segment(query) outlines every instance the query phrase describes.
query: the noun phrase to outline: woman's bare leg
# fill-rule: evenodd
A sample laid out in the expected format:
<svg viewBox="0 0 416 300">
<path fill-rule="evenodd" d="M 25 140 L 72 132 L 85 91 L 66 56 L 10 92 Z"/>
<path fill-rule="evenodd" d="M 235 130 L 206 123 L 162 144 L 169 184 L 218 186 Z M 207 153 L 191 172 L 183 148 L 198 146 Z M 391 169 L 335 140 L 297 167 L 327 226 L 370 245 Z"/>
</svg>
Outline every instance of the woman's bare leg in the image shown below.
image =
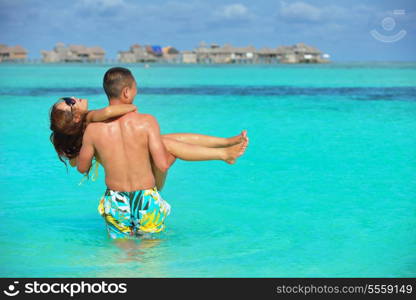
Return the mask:
<svg viewBox="0 0 416 300">
<path fill-rule="evenodd" d="M 248 144 L 248 139 L 247 139 L 240 143 L 235 145 L 223 148 L 212 148 L 196 145 L 181 142 L 174 139 L 162 136 L 162 140 L 168 152 L 174 157 L 170 165 L 173 165 L 175 158 L 190 161 L 222 160 L 230 164 L 234 164 L 237 158 L 245 152 Z M 151 160 L 152 171 L 155 178 L 155 184 L 158 190 L 162 190 L 167 176 L 167 172 L 161 172 L 154 164 Z"/>
<path fill-rule="evenodd" d="M 233 137 L 227 138 L 217 137 L 205 135 L 190 133 L 175 133 L 162 135 L 165 137 L 173 139 L 180 142 L 208 147 L 213 148 L 218 148 L 231 146 L 243 142 L 247 137 L 247 133 L 245 129 L 238 135 Z"/>
<path fill-rule="evenodd" d="M 237 158 L 243 154 L 247 146 L 248 141 L 244 141 L 239 143 L 232 146 L 221 148 L 214 148 L 206 147 L 194 144 L 184 143 L 163 135 L 162 140 L 165 146 L 169 153 L 180 159 L 190 161 L 222 160 L 228 163 L 233 164 Z"/>
<path fill-rule="evenodd" d="M 163 135 L 162 140 L 167 150 L 172 156 L 172 160 L 169 165 L 173 165 L 175 158 L 190 161 L 222 160 L 230 164 L 234 164 L 237 158 L 245 152 L 248 144 L 248 138 L 245 136 L 242 142 L 239 143 L 232 146 L 221 148 L 211 148 L 198 145 L 181 142 Z M 158 190 L 162 190 L 168 173 L 160 171 L 151 160 L 152 171 L 155 178 L 155 184 Z"/>
</svg>

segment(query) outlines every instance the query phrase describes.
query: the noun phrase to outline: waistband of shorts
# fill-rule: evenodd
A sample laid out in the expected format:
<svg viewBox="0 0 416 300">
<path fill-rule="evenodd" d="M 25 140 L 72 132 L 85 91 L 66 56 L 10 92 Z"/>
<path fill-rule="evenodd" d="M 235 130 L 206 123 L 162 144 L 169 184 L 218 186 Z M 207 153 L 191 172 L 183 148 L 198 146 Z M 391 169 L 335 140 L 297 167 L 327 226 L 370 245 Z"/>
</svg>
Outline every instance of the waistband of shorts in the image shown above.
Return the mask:
<svg viewBox="0 0 416 300">
<path fill-rule="evenodd" d="M 156 186 L 155 187 L 147 189 L 142 190 L 128 191 L 130 192 L 124 191 L 113 190 L 107 187 L 105 193 L 109 192 L 120 193 L 133 193 L 143 191 L 150 191 L 159 192 Z"/>
</svg>

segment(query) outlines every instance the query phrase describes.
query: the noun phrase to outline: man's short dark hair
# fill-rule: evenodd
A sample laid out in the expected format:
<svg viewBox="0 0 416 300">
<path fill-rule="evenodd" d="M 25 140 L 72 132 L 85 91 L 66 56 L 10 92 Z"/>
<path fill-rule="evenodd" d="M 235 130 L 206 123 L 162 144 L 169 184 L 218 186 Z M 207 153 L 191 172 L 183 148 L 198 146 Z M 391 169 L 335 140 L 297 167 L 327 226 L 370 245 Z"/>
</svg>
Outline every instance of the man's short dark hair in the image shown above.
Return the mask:
<svg viewBox="0 0 416 300">
<path fill-rule="evenodd" d="M 103 80 L 103 87 L 108 98 L 116 98 L 120 96 L 123 88 L 127 87 L 131 87 L 135 80 L 133 74 L 128 69 L 120 67 L 115 67 L 108 70 L 105 74 Z"/>
</svg>

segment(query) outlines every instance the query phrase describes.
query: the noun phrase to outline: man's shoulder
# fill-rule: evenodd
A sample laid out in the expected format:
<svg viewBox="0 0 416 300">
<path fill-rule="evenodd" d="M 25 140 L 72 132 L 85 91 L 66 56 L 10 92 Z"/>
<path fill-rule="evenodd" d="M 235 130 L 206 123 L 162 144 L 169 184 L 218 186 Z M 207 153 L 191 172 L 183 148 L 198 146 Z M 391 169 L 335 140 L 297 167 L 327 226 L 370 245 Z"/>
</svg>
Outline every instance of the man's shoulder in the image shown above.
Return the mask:
<svg viewBox="0 0 416 300">
<path fill-rule="evenodd" d="M 146 114 L 134 112 L 129 112 L 121 118 L 120 119 L 121 121 L 125 121 L 144 122 L 155 122 L 156 120 L 157 119 L 153 116 L 149 114 Z"/>
<path fill-rule="evenodd" d="M 84 135 L 88 133 L 94 132 L 100 129 L 101 122 L 92 122 L 87 125 L 85 130 Z"/>
</svg>

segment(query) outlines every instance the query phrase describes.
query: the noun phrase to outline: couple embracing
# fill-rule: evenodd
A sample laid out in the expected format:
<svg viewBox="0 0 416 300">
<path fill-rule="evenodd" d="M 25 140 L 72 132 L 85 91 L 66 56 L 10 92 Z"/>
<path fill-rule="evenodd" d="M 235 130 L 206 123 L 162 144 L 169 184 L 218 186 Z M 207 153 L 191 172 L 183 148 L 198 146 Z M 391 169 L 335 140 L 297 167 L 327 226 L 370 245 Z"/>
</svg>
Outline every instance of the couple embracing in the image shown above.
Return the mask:
<svg viewBox="0 0 416 300">
<path fill-rule="evenodd" d="M 62 98 L 52 106 L 50 117 L 51 139 L 60 160 L 64 162 L 69 161 L 70 165 L 77 168 L 80 173 L 89 173 L 94 157 L 104 168 L 107 189 L 99 205 L 99 211 L 105 221 L 108 234 L 112 239 L 138 237 L 163 231 L 165 219 L 170 211 L 170 205 L 158 194 L 164 184 L 167 172 L 177 158 L 190 161 L 221 160 L 233 165 L 237 158 L 243 154 L 248 144 L 247 131 L 242 131 L 239 135 L 229 138 L 224 138 L 188 133 L 178 133 L 161 135 L 158 121 L 151 115 L 138 112 L 136 107 L 132 104 L 137 93 L 137 86 L 135 78 L 127 68 L 116 67 L 108 70 L 104 75 L 103 86 L 109 101 L 109 106 L 99 110 L 88 110 L 88 100 L 71 97 Z"/>
</svg>

